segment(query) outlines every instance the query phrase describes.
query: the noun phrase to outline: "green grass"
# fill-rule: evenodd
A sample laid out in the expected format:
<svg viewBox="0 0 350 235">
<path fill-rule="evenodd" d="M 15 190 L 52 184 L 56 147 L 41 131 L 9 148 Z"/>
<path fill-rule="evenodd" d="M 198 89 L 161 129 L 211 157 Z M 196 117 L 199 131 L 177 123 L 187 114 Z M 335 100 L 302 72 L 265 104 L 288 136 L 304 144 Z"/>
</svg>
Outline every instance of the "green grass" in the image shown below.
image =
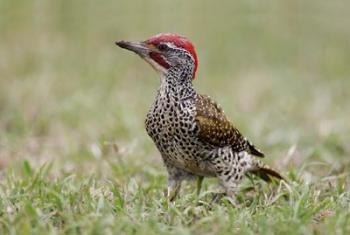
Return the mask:
<svg viewBox="0 0 350 235">
<path fill-rule="evenodd" d="M 278 234 L 350 234 L 350 121 L 350 79 L 350 22 L 348 1 L 219 1 L 150 1 L 138 2 L 120 1 L 46 1 L 42 0 L 12 1 L 0 0 L 0 230 L 0 234 Z M 124 39 L 137 40 L 144 39 L 158 32 L 177 32 L 187 36 L 195 43 L 199 58 L 199 69 L 194 84 L 199 91 L 210 95 L 219 102 L 233 122 L 243 133 L 266 153 L 266 161 L 281 171 L 290 181 L 289 186 L 282 184 L 267 185 L 259 180 L 245 181 L 243 186 L 246 190 L 239 195 L 240 208 L 234 208 L 226 200 L 211 204 L 217 182 L 213 179 L 206 180 L 200 197 L 195 196 L 195 183 L 186 183 L 176 203 L 168 204 L 164 196 L 166 185 L 166 173 L 157 150 L 144 130 L 144 119 L 159 84 L 157 76 L 148 65 L 135 56 L 116 47 L 114 41 Z"/>
</svg>

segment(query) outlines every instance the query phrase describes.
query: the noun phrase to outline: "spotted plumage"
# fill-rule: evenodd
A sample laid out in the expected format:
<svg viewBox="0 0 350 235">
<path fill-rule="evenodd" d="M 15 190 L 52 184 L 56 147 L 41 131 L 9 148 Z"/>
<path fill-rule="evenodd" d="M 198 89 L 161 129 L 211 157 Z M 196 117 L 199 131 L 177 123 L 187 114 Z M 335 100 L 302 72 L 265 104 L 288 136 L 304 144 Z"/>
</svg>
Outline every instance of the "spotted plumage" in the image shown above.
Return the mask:
<svg viewBox="0 0 350 235">
<path fill-rule="evenodd" d="M 168 188 L 168 195 L 171 200 L 177 195 L 182 181 L 185 179 L 199 177 L 199 188 L 203 177 L 212 176 L 218 178 L 221 184 L 225 189 L 227 195 L 234 197 L 239 187 L 240 182 L 245 174 L 250 173 L 256 174 L 268 182 L 272 176 L 281 180 L 281 175 L 254 157 L 264 157 L 263 153 L 244 137 L 229 121 L 221 107 L 209 97 L 198 94 L 194 89 L 192 83 L 197 69 L 198 61 L 193 45 L 186 38 L 173 34 L 159 34 L 143 42 L 135 43 L 121 41 L 116 43 L 121 47 L 135 52 L 160 72 L 161 84 L 157 92 L 156 98 L 147 115 L 145 123 L 147 132 L 154 142 L 161 154 L 164 163 L 169 173 Z"/>
</svg>

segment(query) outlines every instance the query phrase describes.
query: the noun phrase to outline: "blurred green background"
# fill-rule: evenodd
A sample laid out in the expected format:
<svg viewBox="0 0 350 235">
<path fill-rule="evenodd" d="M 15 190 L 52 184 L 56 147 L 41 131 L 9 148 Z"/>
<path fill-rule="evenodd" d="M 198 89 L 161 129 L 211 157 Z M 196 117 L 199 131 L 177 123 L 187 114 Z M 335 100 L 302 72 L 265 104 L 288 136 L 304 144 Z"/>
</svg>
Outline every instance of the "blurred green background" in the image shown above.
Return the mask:
<svg viewBox="0 0 350 235">
<path fill-rule="evenodd" d="M 98 163 L 106 154 L 113 160 L 115 153 L 105 154 L 113 144 L 123 156 L 123 161 L 141 171 L 145 168 L 156 169 L 165 175 L 158 153 L 144 130 L 144 119 L 159 84 L 158 75 L 145 63 L 135 56 L 114 46 L 116 40 L 142 40 L 159 32 L 174 32 L 187 36 L 195 44 L 199 59 L 199 70 L 194 84 L 199 92 L 210 95 L 221 104 L 233 122 L 241 131 L 266 152 L 268 159 L 283 168 L 284 158 L 289 154 L 296 165 L 315 159 L 326 162 L 332 168 L 339 169 L 349 164 L 350 140 L 349 104 L 350 94 L 350 30 L 349 1 L 258 1 L 254 0 L 224 1 L 100 1 L 78 0 L 46 1 L 42 0 L 12 1 L 0 0 L 0 170 L 26 159 L 35 166 L 51 160 L 58 173 L 103 174 L 106 170 Z"/>
<path fill-rule="evenodd" d="M 258 0 L 189 1 L 185 0 L 118 1 L 66 0 L 0 0 L 0 234 L 164 234 L 279 234 L 350 234 L 350 208 L 349 200 L 350 138 L 350 1 Z M 175 204 L 168 204 L 163 192 L 166 187 L 166 172 L 158 152 L 144 129 L 144 120 L 159 85 L 159 78 L 150 66 L 133 54 L 117 47 L 114 42 L 118 40 L 143 40 L 159 32 L 174 32 L 186 36 L 195 44 L 199 58 L 199 66 L 194 85 L 200 93 L 209 95 L 219 102 L 231 120 L 246 136 L 266 153 L 266 161 L 282 172 L 291 183 L 288 187 L 271 187 L 259 181 L 245 181 L 244 186 L 251 191 L 242 195 L 240 209 L 223 202 L 212 204 L 208 193 L 215 187 L 214 180 L 205 180 L 202 194 L 197 198 L 193 185 L 187 183 Z"/>
</svg>

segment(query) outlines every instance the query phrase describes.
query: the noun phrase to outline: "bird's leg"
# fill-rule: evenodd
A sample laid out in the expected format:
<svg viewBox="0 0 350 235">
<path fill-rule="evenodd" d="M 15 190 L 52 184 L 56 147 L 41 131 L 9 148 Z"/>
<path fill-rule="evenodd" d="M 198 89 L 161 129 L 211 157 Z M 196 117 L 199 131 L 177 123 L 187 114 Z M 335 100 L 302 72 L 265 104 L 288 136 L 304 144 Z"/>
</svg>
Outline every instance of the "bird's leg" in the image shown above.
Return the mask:
<svg viewBox="0 0 350 235">
<path fill-rule="evenodd" d="M 169 201 L 173 201 L 175 199 L 179 192 L 181 187 L 181 182 L 185 179 L 191 176 L 190 175 L 190 174 L 181 169 L 178 168 L 166 161 L 164 161 L 167 168 L 168 174 L 168 181 L 167 196 Z"/>
<path fill-rule="evenodd" d="M 176 179 L 169 176 L 167 192 L 167 196 L 169 201 L 173 201 L 175 199 L 179 192 L 181 187 L 181 180 Z"/>
<path fill-rule="evenodd" d="M 195 177 L 192 173 L 183 170 L 175 166 L 169 162 L 167 160 L 164 156 L 163 159 L 168 172 L 168 181 L 167 196 L 169 200 L 169 201 L 173 201 L 175 199 L 179 192 L 181 187 L 181 183 L 183 180 L 192 179 Z"/>
<path fill-rule="evenodd" d="M 231 204 L 231 205 L 237 208 L 241 207 L 240 206 L 240 205 L 236 197 L 236 195 L 237 191 L 228 191 L 230 192 L 226 192 L 227 197 L 226 195 L 225 199 L 227 199 Z"/>
<path fill-rule="evenodd" d="M 216 203 L 218 203 L 222 198 L 223 197 L 227 194 L 223 192 L 217 192 L 219 193 L 214 193 L 211 201 L 211 204 Z"/>
<path fill-rule="evenodd" d="M 199 196 L 201 190 L 202 184 L 204 177 L 202 176 L 198 176 L 197 183 L 197 196 Z"/>
<path fill-rule="evenodd" d="M 226 193 L 227 198 L 230 202 L 230 203 L 236 207 L 239 205 L 236 198 L 236 195 L 239 190 L 239 185 L 243 177 L 243 174 L 242 169 L 238 168 L 240 167 L 230 166 L 232 167 L 226 167 L 222 169 L 219 170 L 217 176 L 219 179 L 221 184 L 224 188 Z"/>
</svg>

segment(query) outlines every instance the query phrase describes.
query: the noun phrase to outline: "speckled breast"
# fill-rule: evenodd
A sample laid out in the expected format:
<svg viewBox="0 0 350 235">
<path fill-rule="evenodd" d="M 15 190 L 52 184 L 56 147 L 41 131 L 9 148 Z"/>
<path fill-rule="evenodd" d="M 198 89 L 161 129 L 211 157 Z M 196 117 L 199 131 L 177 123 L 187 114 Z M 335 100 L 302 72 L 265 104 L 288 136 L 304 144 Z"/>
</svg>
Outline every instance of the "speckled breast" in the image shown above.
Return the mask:
<svg viewBox="0 0 350 235">
<path fill-rule="evenodd" d="M 189 164 L 196 164 L 199 153 L 198 152 L 198 145 L 197 140 L 195 137 L 196 130 L 195 115 L 195 108 L 193 104 L 193 100 L 189 99 L 177 102 L 175 102 L 169 99 L 157 99 L 151 108 L 147 116 L 145 123 L 147 132 L 156 144 L 164 159 L 165 160 L 181 168 L 196 167 Z"/>
</svg>

